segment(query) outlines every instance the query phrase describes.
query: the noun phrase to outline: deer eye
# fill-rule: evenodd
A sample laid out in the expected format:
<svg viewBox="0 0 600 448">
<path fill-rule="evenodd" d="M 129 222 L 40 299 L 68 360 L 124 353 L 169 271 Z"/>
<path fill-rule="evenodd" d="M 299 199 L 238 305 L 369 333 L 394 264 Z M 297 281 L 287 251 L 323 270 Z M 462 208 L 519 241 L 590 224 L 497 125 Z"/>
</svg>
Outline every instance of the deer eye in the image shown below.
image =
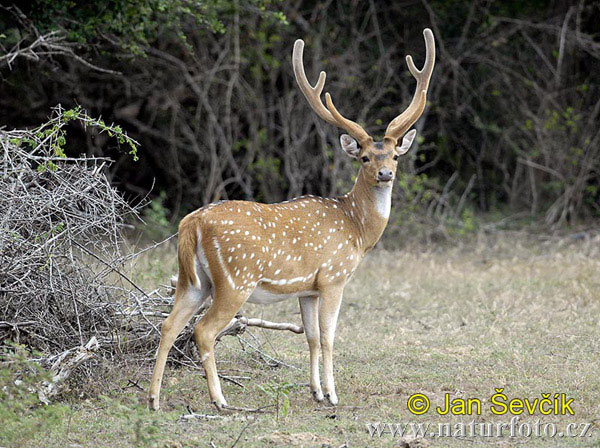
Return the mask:
<svg viewBox="0 0 600 448">
<path fill-rule="evenodd" d="M 397 161 L 399 157 L 400 156 L 396 154 L 396 155 L 393 156 L 393 160 L 396 161 Z"/>
<path fill-rule="evenodd" d="M 364 156 L 361 158 L 362 162 L 366 163 L 370 161 L 369 157 L 365 156 Z"/>
</svg>

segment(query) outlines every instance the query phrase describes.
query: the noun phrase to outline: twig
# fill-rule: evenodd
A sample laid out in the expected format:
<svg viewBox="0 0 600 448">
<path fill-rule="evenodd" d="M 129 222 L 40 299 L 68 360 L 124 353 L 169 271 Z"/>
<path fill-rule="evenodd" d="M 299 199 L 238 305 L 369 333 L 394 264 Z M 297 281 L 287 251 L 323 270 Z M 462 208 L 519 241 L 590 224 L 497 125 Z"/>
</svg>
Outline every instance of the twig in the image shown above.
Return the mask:
<svg viewBox="0 0 600 448">
<path fill-rule="evenodd" d="M 253 422 L 249 421 L 248 422 L 245 426 L 240 432 L 238 436 L 231 446 L 230 447 L 230 448 L 234 448 L 246 430 L 250 425 Z"/>
<path fill-rule="evenodd" d="M 37 321 L 12 322 L 0 321 L 0 328 L 11 328 L 15 329 L 19 327 L 25 327 L 34 325 L 38 323 Z"/>
<path fill-rule="evenodd" d="M 149 298 L 148 294 L 132 280 L 129 277 L 114 266 L 109 263 L 105 261 L 97 255 L 90 251 L 77 241 L 71 241 L 87 254 L 93 257 L 109 268 L 124 279 L 145 296 Z"/>
<path fill-rule="evenodd" d="M 166 238 L 159 242 L 146 247 L 139 251 L 135 253 L 129 255 L 123 258 L 123 261 L 128 261 L 134 258 L 136 258 L 143 253 L 156 248 L 161 245 L 169 241 L 178 235 L 178 233 L 175 233 Z"/>
<path fill-rule="evenodd" d="M 188 414 L 184 414 L 179 417 L 179 421 L 184 422 L 194 420 L 204 420 L 208 421 L 217 420 L 221 420 L 225 418 L 225 416 L 221 415 L 202 414 L 198 414 L 190 410 L 189 409 L 190 413 Z"/>
<path fill-rule="evenodd" d="M 297 367 L 277 359 L 267 354 L 253 345 L 247 340 L 243 338 L 240 335 L 239 340 L 242 341 L 257 352 L 262 356 L 273 362 L 277 365 L 281 365 L 289 368 L 297 370 L 302 370 Z"/>
</svg>

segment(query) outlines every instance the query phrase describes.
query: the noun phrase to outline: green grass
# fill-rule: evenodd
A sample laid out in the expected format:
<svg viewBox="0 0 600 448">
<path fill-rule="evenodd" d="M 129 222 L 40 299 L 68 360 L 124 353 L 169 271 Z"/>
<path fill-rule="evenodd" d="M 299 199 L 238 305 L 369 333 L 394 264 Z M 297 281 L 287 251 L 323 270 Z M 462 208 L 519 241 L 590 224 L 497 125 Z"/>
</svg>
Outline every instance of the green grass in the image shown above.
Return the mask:
<svg viewBox="0 0 600 448">
<path fill-rule="evenodd" d="M 17 422 L 22 428 L 18 441 L 2 442 L 5 435 L 0 427 L 0 446 L 47 447 L 109 446 L 220 447 L 239 447 L 296 446 L 401 446 L 399 437 L 369 438 L 365 422 L 471 422 L 508 422 L 512 415 L 496 416 L 489 411 L 489 399 L 499 387 L 510 398 L 541 398 L 541 393 L 565 393 L 574 400 L 575 416 L 521 416 L 521 421 L 556 422 L 560 431 L 570 422 L 592 422 L 592 438 L 470 439 L 430 439 L 410 442 L 410 446 L 551 446 L 600 446 L 600 324 L 600 262 L 598 242 L 521 244 L 518 240 L 504 239 L 495 243 L 423 252 L 412 250 L 401 252 L 375 251 L 366 259 L 347 288 L 339 320 L 334 361 L 340 406 L 336 409 L 312 402 L 308 388 L 308 351 L 304 336 L 265 330 L 252 330 L 265 352 L 298 368 L 269 367 L 253 349 L 241 350 L 237 338 L 225 338 L 217 347 L 220 374 L 250 378 L 239 380 L 245 388 L 223 381 L 224 392 L 229 404 L 248 407 L 273 406 L 277 402 L 270 390 L 287 390 L 290 406 L 286 416 L 281 395 L 279 413 L 272 407 L 263 414 L 230 413 L 215 420 L 178 421 L 189 407 L 199 414 L 219 415 L 208 402 L 206 383 L 200 371 L 184 368 L 167 368 L 162 395 L 162 411 L 153 414 L 145 409 L 145 392 L 127 384 L 132 379 L 146 388 L 152 365 L 115 366 L 110 378 L 100 378 L 102 394 L 67 400 L 50 406 L 60 417 L 48 427 L 40 426 L 39 410 L 30 411 Z M 433 409 L 447 392 L 453 397 L 477 397 L 484 403 L 481 416 L 438 416 Z M 148 256 L 139 266 L 147 285 L 166 283 L 176 254 L 173 250 Z M 244 315 L 283 321 L 301 322 L 297 302 L 293 301 L 267 306 L 245 305 Z M 427 414 L 414 416 L 407 409 L 407 398 L 416 392 L 428 395 L 433 405 Z"/>
</svg>

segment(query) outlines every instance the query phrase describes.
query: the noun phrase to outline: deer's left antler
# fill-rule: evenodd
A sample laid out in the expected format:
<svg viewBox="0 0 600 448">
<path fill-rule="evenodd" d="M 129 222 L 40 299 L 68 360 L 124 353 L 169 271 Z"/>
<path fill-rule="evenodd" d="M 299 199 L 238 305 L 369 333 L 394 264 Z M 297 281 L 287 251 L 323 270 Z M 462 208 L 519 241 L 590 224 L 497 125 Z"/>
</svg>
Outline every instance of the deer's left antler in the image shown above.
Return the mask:
<svg viewBox="0 0 600 448">
<path fill-rule="evenodd" d="M 426 45 L 426 59 L 422 70 L 417 69 L 410 55 L 406 57 L 407 64 L 410 71 L 417 81 L 416 91 L 410 104 L 405 111 L 390 122 L 386 130 L 385 139 L 392 139 L 395 143 L 403 136 L 418 119 L 422 114 L 426 104 L 426 99 L 429 82 L 431 78 L 435 62 L 435 41 L 432 31 L 427 27 L 423 32 Z"/>
</svg>

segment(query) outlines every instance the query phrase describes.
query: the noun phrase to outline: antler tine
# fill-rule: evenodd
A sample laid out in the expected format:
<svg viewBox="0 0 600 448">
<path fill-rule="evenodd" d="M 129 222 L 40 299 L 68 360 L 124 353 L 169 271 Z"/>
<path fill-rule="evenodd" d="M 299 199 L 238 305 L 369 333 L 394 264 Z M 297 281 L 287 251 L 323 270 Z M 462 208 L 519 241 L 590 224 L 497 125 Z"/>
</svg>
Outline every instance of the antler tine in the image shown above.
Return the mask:
<svg viewBox="0 0 600 448">
<path fill-rule="evenodd" d="M 307 78 L 303 63 L 303 57 L 304 41 L 300 39 L 297 39 L 294 45 L 293 54 L 293 67 L 296 80 L 300 89 L 313 109 L 317 114 L 321 118 L 330 124 L 337 126 L 337 122 L 333 118 L 330 113 L 323 105 L 320 101 L 319 98 L 325 83 L 326 77 L 326 72 L 321 71 L 316 86 L 312 87 Z"/>
<path fill-rule="evenodd" d="M 293 66 L 294 72 L 298 85 L 311 107 L 316 112 L 318 116 L 328 123 L 345 130 L 362 144 L 372 139 L 360 125 L 342 116 L 337 110 L 333 104 L 329 93 L 326 94 L 327 98 L 327 108 L 323 103 L 320 97 L 326 80 L 326 72 L 321 71 L 317 82 L 314 88 L 309 82 L 304 71 L 303 57 L 304 41 L 299 39 L 294 43 L 293 56 Z"/>
<path fill-rule="evenodd" d="M 426 104 L 426 97 L 429 83 L 433 70 L 435 62 L 435 40 L 432 32 L 428 27 L 423 31 L 426 47 L 426 59 L 422 70 L 417 69 L 410 54 L 406 58 L 408 69 L 417 81 L 416 91 L 410 104 L 405 111 L 390 122 L 386 130 L 385 137 L 396 141 L 416 122 L 423 112 Z"/>
</svg>

